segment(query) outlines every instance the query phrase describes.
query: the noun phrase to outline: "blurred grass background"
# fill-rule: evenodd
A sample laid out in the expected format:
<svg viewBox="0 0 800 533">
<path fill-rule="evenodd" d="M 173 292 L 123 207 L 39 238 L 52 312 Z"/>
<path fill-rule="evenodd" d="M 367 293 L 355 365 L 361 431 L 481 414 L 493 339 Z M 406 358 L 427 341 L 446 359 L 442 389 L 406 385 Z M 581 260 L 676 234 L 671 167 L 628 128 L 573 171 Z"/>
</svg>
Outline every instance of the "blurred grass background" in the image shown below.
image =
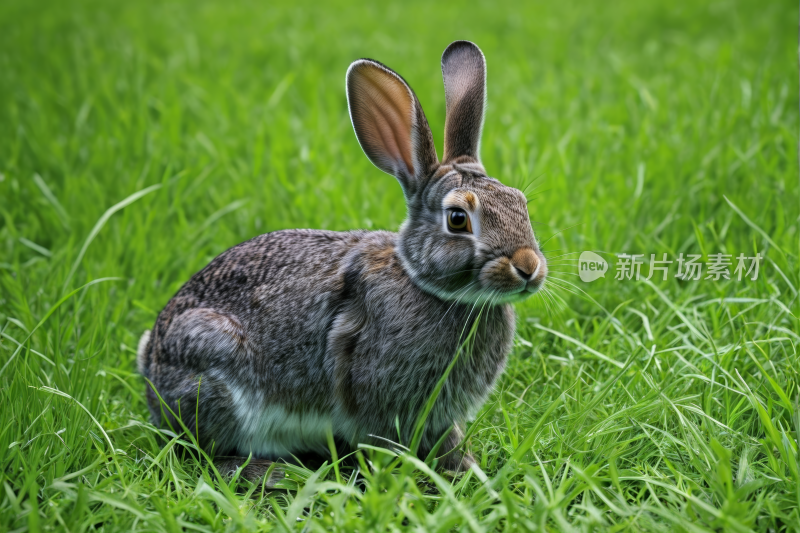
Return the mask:
<svg viewBox="0 0 800 533">
<path fill-rule="evenodd" d="M 405 2 L 401 4 L 99 1 L 9 1 L 0 4 L 0 473 L 0 530 L 209 530 L 232 529 L 450 530 L 539 529 L 551 530 L 794 531 L 800 529 L 797 440 L 800 424 L 798 405 L 798 141 L 797 5 L 789 2 Z M 397 229 L 406 212 L 399 186 L 367 162 L 350 128 L 343 82 L 350 61 L 369 56 L 397 69 L 414 88 L 425 110 L 441 155 L 444 107 L 439 55 L 455 39 L 474 40 L 487 56 L 489 104 L 482 143 L 482 159 L 489 173 L 509 185 L 537 187 L 529 212 L 551 264 L 557 298 L 536 297 L 518 307 L 518 340 L 507 371 L 470 437 L 481 468 L 453 481 L 438 477 L 410 459 L 390 466 L 383 452 L 369 452 L 361 471 L 293 468 L 283 488 L 263 494 L 244 482 L 221 482 L 200 462 L 159 446 L 147 421 L 143 380 L 134 372 L 135 342 L 180 285 L 218 253 L 259 233 L 292 227 Z M 617 253 L 765 255 L 758 281 L 637 283 L 604 280 L 582 285 L 570 253 L 589 249 Z M 108 209 L 141 190 L 146 192 L 102 221 Z M 97 283 L 59 304 L 63 297 L 91 280 L 121 278 Z"/>
</svg>

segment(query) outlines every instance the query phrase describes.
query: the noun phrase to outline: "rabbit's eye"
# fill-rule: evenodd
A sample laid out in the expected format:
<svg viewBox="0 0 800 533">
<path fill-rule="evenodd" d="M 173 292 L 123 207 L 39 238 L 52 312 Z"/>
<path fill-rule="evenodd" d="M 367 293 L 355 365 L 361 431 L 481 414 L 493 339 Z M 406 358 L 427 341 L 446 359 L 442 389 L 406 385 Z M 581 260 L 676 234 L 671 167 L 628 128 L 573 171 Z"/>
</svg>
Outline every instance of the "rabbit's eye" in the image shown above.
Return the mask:
<svg viewBox="0 0 800 533">
<path fill-rule="evenodd" d="M 447 215 L 447 219 L 448 229 L 453 232 L 462 233 L 460 232 L 471 233 L 472 231 L 469 216 L 462 209 L 450 209 Z"/>
</svg>

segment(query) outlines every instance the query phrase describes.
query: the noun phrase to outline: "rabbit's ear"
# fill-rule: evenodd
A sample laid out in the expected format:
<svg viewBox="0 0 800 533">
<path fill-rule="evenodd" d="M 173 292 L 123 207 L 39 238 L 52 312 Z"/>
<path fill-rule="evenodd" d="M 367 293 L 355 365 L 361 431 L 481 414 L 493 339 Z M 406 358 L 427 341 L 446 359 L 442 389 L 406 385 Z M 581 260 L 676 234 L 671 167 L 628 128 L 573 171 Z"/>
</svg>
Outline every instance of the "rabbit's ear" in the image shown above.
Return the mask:
<svg viewBox="0 0 800 533">
<path fill-rule="evenodd" d="M 362 59 L 352 63 L 345 78 L 350 116 L 358 140 L 367 157 L 380 169 L 397 177 L 407 194 L 412 194 L 438 163 L 438 159 L 430 129 L 423 111 L 413 91 L 397 73 L 374 60 Z"/>
<path fill-rule="evenodd" d="M 442 57 L 442 69 L 446 101 L 446 113 L 445 136 L 443 164 L 465 155 L 479 163 L 479 148 L 484 116 L 486 93 L 486 66 L 483 54 L 476 45 L 468 41 L 455 41 L 448 46 Z"/>
</svg>

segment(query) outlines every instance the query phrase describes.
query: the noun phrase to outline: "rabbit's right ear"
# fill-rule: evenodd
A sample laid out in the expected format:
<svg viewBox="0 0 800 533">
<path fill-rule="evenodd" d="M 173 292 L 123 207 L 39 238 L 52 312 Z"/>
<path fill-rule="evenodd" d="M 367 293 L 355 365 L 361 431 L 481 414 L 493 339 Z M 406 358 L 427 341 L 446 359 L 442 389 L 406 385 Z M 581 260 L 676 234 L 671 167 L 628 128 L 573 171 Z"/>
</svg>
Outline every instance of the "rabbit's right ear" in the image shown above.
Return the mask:
<svg viewBox="0 0 800 533">
<path fill-rule="evenodd" d="M 407 196 L 415 193 L 438 162 L 432 135 L 422 108 L 413 91 L 397 73 L 374 60 L 362 59 L 351 64 L 346 77 L 346 86 L 350 117 L 358 140 L 367 157 L 380 169 L 398 178 Z"/>
<path fill-rule="evenodd" d="M 479 163 L 479 148 L 486 104 L 486 63 L 482 52 L 475 44 L 468 41 L 455 41 L 448 46 L 442 57 L 442 70 L 446 100 L 446 113 L 445 136 L 443 162 L 448 163 L 460 157 L 466 157 Z"/>
</svg>

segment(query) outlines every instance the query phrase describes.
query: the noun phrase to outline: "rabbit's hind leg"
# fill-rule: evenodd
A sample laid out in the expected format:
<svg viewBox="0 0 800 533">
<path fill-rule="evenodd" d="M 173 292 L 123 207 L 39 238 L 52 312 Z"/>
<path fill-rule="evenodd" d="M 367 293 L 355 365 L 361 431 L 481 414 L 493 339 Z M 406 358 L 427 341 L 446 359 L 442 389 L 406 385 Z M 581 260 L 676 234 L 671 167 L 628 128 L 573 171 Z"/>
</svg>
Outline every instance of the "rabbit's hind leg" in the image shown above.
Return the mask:
<svg viewBox="0 0 800 533">
<path fill-rule="evenodd" d="M 235 433 L 236 420 L 233 397 L 227 383 L 246 357 L 247 341 L 244 330 L 236 317 L 206 308 L 195 308 L 183 312 L 173 320 L 160 344 L 160 349 L 150 374 L 156 390 L 148 389 L 148 399 L 155 424 L 171 426 L 174 431 L 180 432 L 184 428 L 198 437 L 202 446 L 206 449 L 214 441 L 216 451 L 225 452 L 234 445 L 231 439 Z"/>
<path fill-rule="evenodd" d="M 163 367 L 159 370 L 161 379 L 148 389 L 148 398 L 154 424 L 179 434 L 183 432 L 191 434 L 205 450 L 213 449 L 225 453 L 232 451 L 235 446 L 232 438 L 235 434 L 236 422 L 232 396 L 227 386 L 220 380 L 213 376 L 199 375 L 189 372 L 185 368 Z"/>
<path fill-rule="evenodd" d="M 462 425 L 456 424 L 445 439 L 439 451 L 439 469 L 445 471 L 457 473 L 466 471 L 476 462 L 473 456 L 468 450 L 465 443 L 461 444 L 464 437 L 464 429 Z"/>
</svg>

